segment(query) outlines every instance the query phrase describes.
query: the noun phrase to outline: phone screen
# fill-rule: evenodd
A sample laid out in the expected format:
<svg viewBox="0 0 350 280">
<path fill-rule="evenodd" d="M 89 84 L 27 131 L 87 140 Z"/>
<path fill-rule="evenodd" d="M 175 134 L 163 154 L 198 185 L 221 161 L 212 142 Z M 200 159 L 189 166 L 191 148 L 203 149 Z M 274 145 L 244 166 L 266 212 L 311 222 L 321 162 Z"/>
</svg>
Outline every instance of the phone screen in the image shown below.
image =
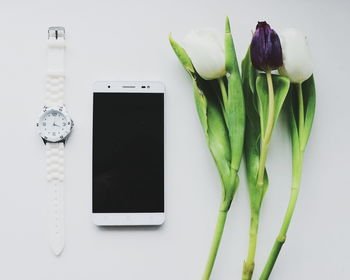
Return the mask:
<svg viewBox="0 0 350 280">
<path fill-rule="evenodd" d="M 141 213 L 164 212 L 164 93 L 102 93 L 94 93 L 93 102 L 93 213 Z"/>
</svg>

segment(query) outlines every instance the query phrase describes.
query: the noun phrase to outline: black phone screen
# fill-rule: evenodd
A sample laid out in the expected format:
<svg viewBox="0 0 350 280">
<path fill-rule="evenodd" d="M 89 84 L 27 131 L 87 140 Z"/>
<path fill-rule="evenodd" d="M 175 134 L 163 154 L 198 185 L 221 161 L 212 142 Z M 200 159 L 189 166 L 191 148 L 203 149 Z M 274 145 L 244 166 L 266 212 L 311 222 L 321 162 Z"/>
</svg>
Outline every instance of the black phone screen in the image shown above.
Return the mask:
<svg viewBox="0 0 350 280">
<path fill-rule="evenodd" d="M 93 213 L 141 213 L 164 212 L 164 93 L 102 93 L 94 93 L 93 103 Z"/>
</svg>

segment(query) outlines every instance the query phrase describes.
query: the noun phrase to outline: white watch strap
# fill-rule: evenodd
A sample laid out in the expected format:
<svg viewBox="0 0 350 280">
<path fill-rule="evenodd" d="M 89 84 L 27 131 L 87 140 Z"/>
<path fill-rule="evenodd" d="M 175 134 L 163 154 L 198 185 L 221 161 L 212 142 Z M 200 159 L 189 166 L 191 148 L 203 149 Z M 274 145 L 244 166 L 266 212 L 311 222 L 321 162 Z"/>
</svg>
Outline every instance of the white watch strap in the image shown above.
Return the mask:
<svg viewBox="0 0 350 280">
<path fill-rule="evenodd" d="M 47 179 L 50 190 L 49 228 L 50 236 L 50 245 L 55 255 L 59 255 L 62 251 L 64 246 L 64 158 L 63 154 L 64 150 L 64 142 L 52 143 L 48 142 L 46 145 Z M 48 67 L 46 87 L 45 105 L 49 107 L 59 106 L 64 104 L 64 81 L 65 77 L 64 68 L 65 36 L 65 31 L 63 27 L 50 27 L 48 31 Z"/>
<path fill-rule="evenodd" d="M 64 143 L 46 143 L 46 152 L 47 180 L 49 184 L 50 191 L 50 204 L 49 217 L 50 245 L 55 255 L 59 255 L 62 251 L 64 246 Z"/>
<path fill-rule="evenodd" d="M 51 28 L 49 29 L 48 48 L 48 68 L 46 90 L 46 94 L 45 105 L 49 107 L 60 105 L 64 104 L 64 81 L 65 77 L 64 68 L 65 37 L 64 29 L 59 27 L 55 29 Z"/>
</svg>

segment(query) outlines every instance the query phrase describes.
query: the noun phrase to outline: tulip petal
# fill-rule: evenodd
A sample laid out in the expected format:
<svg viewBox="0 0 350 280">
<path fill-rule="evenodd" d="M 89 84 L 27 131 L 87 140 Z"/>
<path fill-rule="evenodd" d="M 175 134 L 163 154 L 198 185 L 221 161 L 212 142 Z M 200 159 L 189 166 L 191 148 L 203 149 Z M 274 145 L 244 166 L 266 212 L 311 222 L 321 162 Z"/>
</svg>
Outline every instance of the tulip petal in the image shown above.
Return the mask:
<svg viewBox="0 0 350 280">
<path fill-rule="evenodd" d="M 220 78 L 226 74 L 225 63 L 223 40 L 220 36 L 215 30 L 211 29 L 203 29 L 201 30 L 193 30 L 189 32 L 183 41 L 182 45 L 190 57 L 196 70 L 200 76 L 204 79 L 209 80 Z"/>
<path fill-rule="evenodd" d="M 268 71 L 274 70 L 281 66 L 283 62 L 282 57 L 282 52 L 281 45 L 279 37 L 275 31 L 265 22 L 259 22 L 257 25 L 256 30 L 253 36 L 250 49 L 251 59 L 252 63 L 256 69 L 267 72 Z"/>
<path fill-rule="evenodd" d="M 279 70 L 280 74 L 287 76 L 292 82 L 296 83 L 300 83 L 308 79 L 312 75 L 313 71 L 313 65 L 310 51 L 306 37 L 302 32 L 293 28 L 289 28 L 281 32 L 281 37 L 283 57 L 283 66 Z"/>
</svg>

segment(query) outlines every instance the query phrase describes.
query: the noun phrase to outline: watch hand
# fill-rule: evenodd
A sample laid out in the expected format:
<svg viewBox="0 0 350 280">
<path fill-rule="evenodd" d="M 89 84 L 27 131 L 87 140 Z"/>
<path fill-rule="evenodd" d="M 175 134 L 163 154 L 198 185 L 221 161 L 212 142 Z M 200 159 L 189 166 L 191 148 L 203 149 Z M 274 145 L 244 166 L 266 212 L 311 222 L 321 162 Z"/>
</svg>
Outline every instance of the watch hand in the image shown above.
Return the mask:
<svg viewBox="0 0 350 280">
<path fill-rule="evenodd" d="M 56 124 L 56 119 L 58 118 L 57 115 L 54 119 L 53 126 L 54 126 L 61 127 Z"/>
</svg>

